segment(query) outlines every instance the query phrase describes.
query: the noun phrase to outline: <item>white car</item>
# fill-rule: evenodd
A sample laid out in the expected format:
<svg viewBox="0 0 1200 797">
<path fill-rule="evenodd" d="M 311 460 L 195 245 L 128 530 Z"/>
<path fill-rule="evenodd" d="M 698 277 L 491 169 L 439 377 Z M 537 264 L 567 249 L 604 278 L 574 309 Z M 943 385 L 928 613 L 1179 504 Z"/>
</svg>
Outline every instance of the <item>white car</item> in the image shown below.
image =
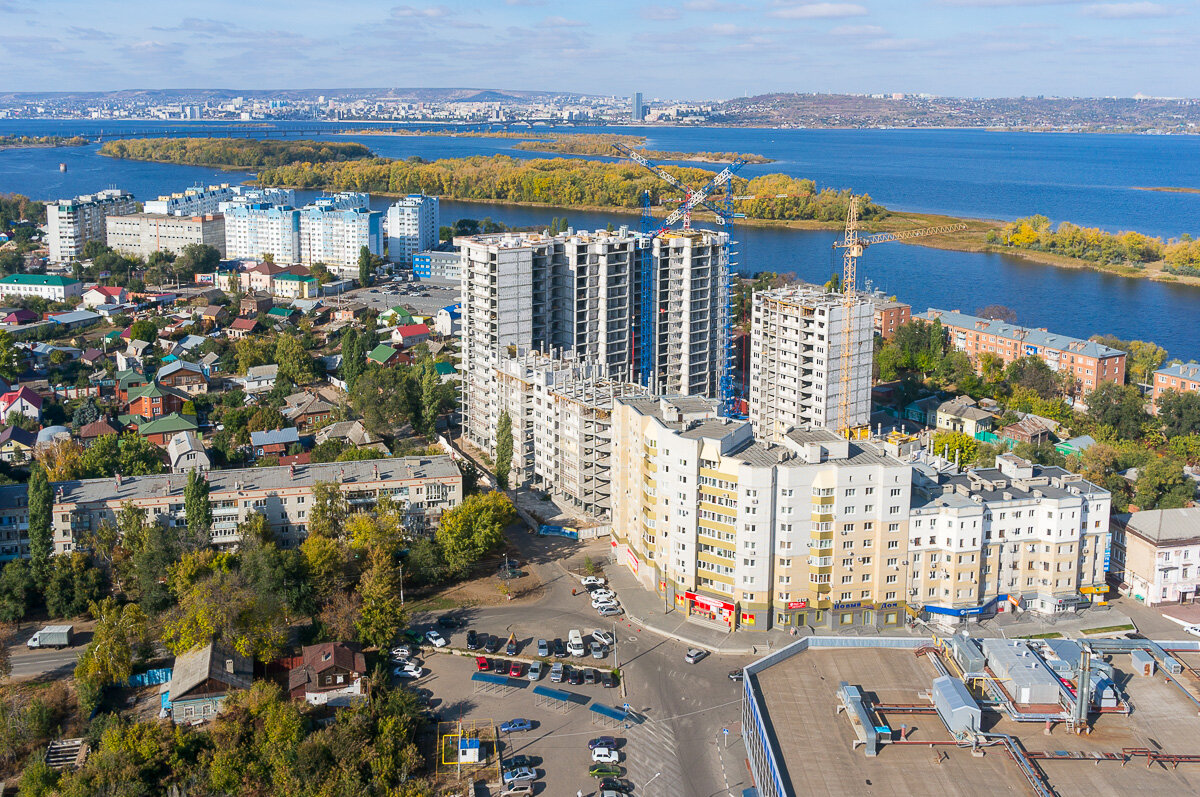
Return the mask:
<svg viewBox="0 0 1200 797">
<path fill-rule="evenodd" d="M 596 599 L 591 602 L 592 609 L 599 609 L 605 607 L 615 607 L 620 604 L 615 599 L 609 598 L 605 598 L 601 599 Z"/>
<path fill-rule="evenodd" d="M 441 648 L 447 646 L 447 642 L 445 638 L 441 636 L 441 634 L 435 630 L 430 630 L 426 632 L 425 637 L 435 648 Z"/>
<path fill-rule="evenodd" d="M 603 586 L 606 582 L 603 577 L 593 576 L 587 576 L 582 578 L 581 579 L 581 585 L 585 587 L 595 585 Z"/>
<path fill-rule="evenodd" d="M 590 596 L 593 600 L 606 598 L 611 599 L 616 599 L 616 593 L 607 589 L 598 589 L 591 592 Z"/>
<path fill-rule="evenodd" d="M 420 678 L 424 673 L 424 669 L 410 662 L 400 667 L 397 667 L 392 671 L 395 676 L 403 678 Z"/>
<path fill-rule="evenodd" d="M 411 656 L 411 650 L 409 646 L 397 646 L 390 651 L 393 658 L 407 658 Z"/>
<path fill-rule="evenodd" d="M 1200 636 L 1200 625 L 1189 625 L 1184 628 L 1184 632 L 1196 636 Z"/>
<path fill-rule="evenodd" d="M 592 638 L 596 641 L 610 648 L 614 646 L 615 642 L 615 639 L 612 633 L 598 629 L 597 629 L 592 632 Z"/>
<path fill-rule="evenodd" d="M 620 759 L 620 755 L 617 750 L 603 747 L 599 747 L 592 750 L 592 761 L 595 763 L 618 763 Z"/>
</svg>

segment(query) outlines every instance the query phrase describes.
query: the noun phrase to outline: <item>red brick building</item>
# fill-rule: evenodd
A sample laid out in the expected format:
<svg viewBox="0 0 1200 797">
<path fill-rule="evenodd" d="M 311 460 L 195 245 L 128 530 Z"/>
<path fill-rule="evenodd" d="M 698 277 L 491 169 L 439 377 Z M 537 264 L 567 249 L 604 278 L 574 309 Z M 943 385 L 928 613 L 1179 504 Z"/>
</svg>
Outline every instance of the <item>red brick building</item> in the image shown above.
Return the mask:
<svg viewBox="0 0 1200 797">
<path fill-rule="evenodd" d="M 1152 379 L 1152 400 L 1156 403 L 1160 395 L 1167 390 L 1174 390 L 1178 392 L 1195 392 L 1200 391 L 1200 364 L 1193 362 L 1184 364 L 1180 363 L 1162 368 L 1154 372 Z"/>
<path fill-rule="evenodd" d="M 911 306 L 902 302 L 877 297 L 873 300 L 874 306 L 874 323 L 875 333 L 881 336 L 886 340 L 890 340 L 895 334 L 899 326 L 911 320 Z"/>
</svg>

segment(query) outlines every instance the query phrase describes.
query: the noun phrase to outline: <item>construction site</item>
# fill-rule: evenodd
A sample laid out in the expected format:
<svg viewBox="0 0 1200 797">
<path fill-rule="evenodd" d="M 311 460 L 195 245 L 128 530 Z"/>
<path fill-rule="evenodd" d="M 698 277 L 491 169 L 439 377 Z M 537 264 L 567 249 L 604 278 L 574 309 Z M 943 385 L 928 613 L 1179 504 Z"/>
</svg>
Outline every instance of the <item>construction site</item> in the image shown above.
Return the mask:
<svg viewBox="0 0 1200 797">
<path fill-rule="evenodd" d="M 1030 794 L 1044 797 L 1144 792 L 1165 795 L 1200 794 L 1200 647 L 1200 642 L 1135 639 L 980 639 L 958 636 L 917 639 L 886 638 L 870 639 L 806 638 L 747 667 L 742 712 L 750 768 L 761 797 L 813 794 Z"/>
</svg>

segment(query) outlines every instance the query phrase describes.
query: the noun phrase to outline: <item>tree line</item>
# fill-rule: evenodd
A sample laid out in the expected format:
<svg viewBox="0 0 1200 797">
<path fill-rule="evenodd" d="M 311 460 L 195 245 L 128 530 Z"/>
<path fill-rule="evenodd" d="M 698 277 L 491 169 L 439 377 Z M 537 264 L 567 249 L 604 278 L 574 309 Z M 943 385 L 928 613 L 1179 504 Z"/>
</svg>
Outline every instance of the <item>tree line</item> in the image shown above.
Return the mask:
<svg viewBox="0 0 1200 797">
<path fill-rule="evenodd" d="M 101 146 L 100 153 L 109 157 L 189 165 L 230 166 L 255 169 L 294 163 L 321 163 L 346 161 L 372 157 L 372 152 L 366 146 L 353 142 L 322 142 L 306 140 L 291 141 L 225 138 L 150 138 L 108 141 Z"/>
<path fill-rule="evenodd" d="M 615 134 L 593 134 L 575 133 L 571 134 L 556 134 L 553 138 L 523 141 L 513 145 L 513 149 L 580 155 L 598 155 L 615 156 L 613 145 L 619 143 L 636 149 L 645 158 L 655 160 L 671 160 L 729 162 L 739 159 L 756 164 L 771 163 L 773 159 L 755 154 L 728 152 L 694 152 L 650 150 L 639 147 L 647 141 L 644 137 Z"/>
<path fill-rule="evenodd" d="M 1064 221 L 1055 228 L 1046 216 L 1036 215 L 1018 219 L 997 230 L 990 231 L 987 236 L 988 243 L 1021 249 L 1045 252 L 1106 265 L 1123 265 L 1141 268 L 1148 264 L 1164 261 L 1164 270 L 1173 273 L 1200 276 L 1200 242 L 1185 234 L 1178 239 L 1165 242 L 1160 238 L 1131 231 L 1112 233 L 1096 228 L 1083 227 Z"/>
</svg>

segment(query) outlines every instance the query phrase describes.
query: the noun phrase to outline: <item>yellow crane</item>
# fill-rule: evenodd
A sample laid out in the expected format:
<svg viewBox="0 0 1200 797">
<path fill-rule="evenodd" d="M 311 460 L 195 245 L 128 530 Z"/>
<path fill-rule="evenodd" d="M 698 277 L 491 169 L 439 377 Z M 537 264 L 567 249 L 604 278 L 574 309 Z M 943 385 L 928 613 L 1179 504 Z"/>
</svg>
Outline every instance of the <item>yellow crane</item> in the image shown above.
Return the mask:
<svg viewBox="0 0 1200 797">
<path fill-rule="evenodd" d="M 856 272 L 857 260 L 869 245 L 953 232 L 966 229 L 968 225 L 960 223 L 935 226 L 897 232 L 887 232 L 860 236 L 858 212 L 858 197 L 851 196 L 847 211 L 846 226 L 843 240 L 833 244 L 834 248 L 843 248 L 843 263 L 842 288 L 843 299 L 842 342 L 840 357 L 840 406 L 838 420 L 838 433 L 851 439 L 865 437 L 870 426 L 852 426 L 850 422 L 850 401 L 852 353 L 851 315 L 858 296 L 856 288 Z"/>
</svg>

